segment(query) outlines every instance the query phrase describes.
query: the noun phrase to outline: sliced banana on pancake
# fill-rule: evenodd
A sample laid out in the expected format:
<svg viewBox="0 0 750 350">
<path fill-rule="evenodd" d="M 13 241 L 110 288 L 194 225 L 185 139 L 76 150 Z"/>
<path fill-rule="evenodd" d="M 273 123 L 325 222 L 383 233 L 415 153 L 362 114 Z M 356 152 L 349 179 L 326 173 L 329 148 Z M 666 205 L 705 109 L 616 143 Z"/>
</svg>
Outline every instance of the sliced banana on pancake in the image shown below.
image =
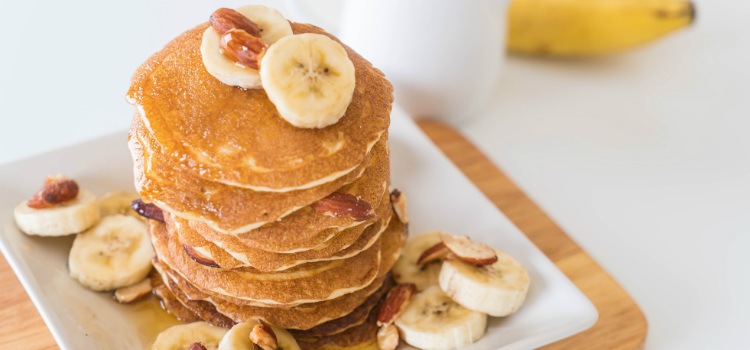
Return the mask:
<svg viewBox="0 0 750 350">
<path fill-rule="evenodd" d="M 145 218 L 135 212 L 131 207 L 131 202 L 141 197 L 137 193 L 129 191 L 113 191 L 105 194 L 99 198 L 99 203 L 101 210 L 101 215 L 104 216 L 115 214 L 120 214 L 132 216 L 137 218 L 145 222 Z"/>
<path fill-rule="evenodd" d="M 237 324 L 228 331 L 222 339 L 218 346 L 218 350 L 253 350 L 253 343 L 251 340 L 251 334 L 254 328 L 260 324 L 257 320 L 251 320 L 247 322 Z M 287 330 L 271 325 L 277 345 L 277 349 L 290 350 L 301 350 L 293 336 Z"/>
<path fill-rule="evenodd" d="M 18 204 L 14 211 L 15 220 L 20 229 L 27 234 L 43 236 L 62 236 L 81 232 L 92 226 L 99 220 L 100 214 L 99 204 L 95 195 L 89 191 L 81 189 L 76 198 L 56 205 L 40 209 L 35 209 L 28 206 L 26 201 Z"/>
<path fill-rule="evenodd" d="M 151 270 L 151 260 L 154 255 L 145 224 L 134 217 L 118 214 L 105 216 L 98 224 L 85 232 L 78 235 L 74 241 L 69 256 L 68 263 L 71 277 L 77 280 L 87 288 L 97 291 L 104 291 L 132 285 L 144 279 Z"/>
<path fill-rule="evenodd" d="M 224 84 L 248 89 L 261 88 L 261 80 L 258 70 L 241 66 L 220 51 L 221 35 L 212 27 L 208 27 L 203 35 L 201 47 L 202 60 L 208 72 Z M 251 20 L 258 26 L 260 33 L 260 39 L 267 45 L 271 45 L 283 37 L 292 35 L 291 25 L 285 17 L 277 10 L 261 5 L 247 5 L 235 10 Z"/>
<path fill-rule="evenodd" d="M 515 312 L 524 302 L 530 283 L 529 275 L 522 265 L 509 255 L 496 249 L 497 261 L 491 265 L 478 266 L 457 258 L 449 258 L 444 261 L 439 276 L 439 284 L 446 294 L 462 305 L 470 309 L 480 311 L 493 316 L 506 316 Z"/>
<path fill-rule="evenodd" d="M 448 350 L 459 348 L 475 342 L 483 336 L 485 332 L 487 320 L 486 314 L 468 309 L 455 302 L 437 286 L 432 286 L 415 295 L 407 305 L 402 314 L 396 319 L 395 324 L 399 329 L 402 340 L 411 345 L 421 349 Z"/>
<path fill-rule="evenodd" d="M 414 283 L 420 291 L 438 283 L 438 278 L 441 268 L 441 261 L 436 261 L 423 265 L 417 264 L 417 260 L 425 250 L 441 242 L 441 232 L 437 231 L 431 231 L 414 236 L 409 239 L 403 249 L 403 254 L 398 260 L 393 268 L 393 277 L 397 283 Z"/>
<path fill-rule="evenodd" d="M 199 343 L 207 349 L 217 349 L 221 340 L 229 330 L 224 328 L 213 326 L 205 322 L 194 322 L 192 323 L 173 326 L 165 330 L 158 335 L 156 340 L 152 346 L 152 350 L 184 350 L 189 349 L 192 344 Z"/>
<path fill-rule="evenodd" d="M 355 69 L 344 48 L 338 43 L 325 35 L 306 33 L 283 37 L 270 47 L 261 61 L 260 75 L 264 89 L 282 117 L 292 125 L 303 128 L 323 128 L 337 122 L 345 113 L 352 98 L 355 86 Z"/>
</svg>

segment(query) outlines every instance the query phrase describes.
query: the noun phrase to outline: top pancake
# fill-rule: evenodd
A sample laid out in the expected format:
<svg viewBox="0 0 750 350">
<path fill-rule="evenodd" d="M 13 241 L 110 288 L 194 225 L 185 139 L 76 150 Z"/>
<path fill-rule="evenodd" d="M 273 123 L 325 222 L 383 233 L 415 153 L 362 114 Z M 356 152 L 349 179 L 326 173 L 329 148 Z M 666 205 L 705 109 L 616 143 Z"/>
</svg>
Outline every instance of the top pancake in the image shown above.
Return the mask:
<svg viewBox="0 0 750 350">
<path fill-rule="evenodd" d="M 380 72 L 352 50 L 342 44 L 355 67 L 356 84 L 352 100 L 345 114 L 337 123 L 322 129 L 297 128 L 282 119 L 263 89 L 247 90 L 223 84 L 206 71 L 199 49 L 203 32 L 209 24 L 202 24 L 179 36 L 145 62 L 134 74 L 127 99 L 139 109 L 144 124 L 172 160 L 206 179 L 260 191 L 281 192 L 312 187 L 334 180 L 352 171 L 365 160 L 366 156 L 388 126 L 392 99 L 392 87 Z M 305 24 L 292 23 L 293 32 L 322 34 L 337 40 L 319 28 Z"/>
</svg>

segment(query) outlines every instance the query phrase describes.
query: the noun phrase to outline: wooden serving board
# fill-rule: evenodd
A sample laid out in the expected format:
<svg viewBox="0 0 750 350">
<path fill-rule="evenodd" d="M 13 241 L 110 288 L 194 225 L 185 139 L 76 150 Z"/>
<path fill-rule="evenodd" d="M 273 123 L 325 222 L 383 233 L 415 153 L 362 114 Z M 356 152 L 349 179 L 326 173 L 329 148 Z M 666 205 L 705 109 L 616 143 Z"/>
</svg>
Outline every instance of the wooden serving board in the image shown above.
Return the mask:
<svg viewBox="0 0 750 350">
<path fill-rule="evenodd" d="M 503 174 L 493 163 L 459 133 L 444 124 L 430 121 L 423 121 L 418 124 L 439 147 L 479 188 L 516 225 L 572 280 L 595 305 L 599 313 L 599 318 L 595 325 L 585 331 L 541 348 L 547 350 L 577 349 L 582 350 L 592 349 L 626 350 L 641 349 L 647 332 L 647 323 L 640 309 L 625 291 L 585 252 L 574 242 Z M 0 296 L 0 344 L 2 348 L 35 350 L 48 349 L 59 349 L 42 319 L 16 277 L 4 259 L 0 256 L 0 279 L 3 287 Z"/>
</svg>

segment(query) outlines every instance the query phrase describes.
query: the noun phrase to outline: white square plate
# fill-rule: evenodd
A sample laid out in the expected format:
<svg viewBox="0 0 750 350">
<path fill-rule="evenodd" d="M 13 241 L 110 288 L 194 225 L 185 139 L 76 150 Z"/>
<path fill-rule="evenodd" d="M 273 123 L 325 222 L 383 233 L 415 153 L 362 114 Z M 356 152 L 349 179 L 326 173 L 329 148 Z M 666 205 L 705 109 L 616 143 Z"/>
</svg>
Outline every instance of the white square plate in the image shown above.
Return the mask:
<svg viewBox="0 0 750 350">
<path fill-rule="evenodd" d="M 491 318 L 487 335 L 466 349 L 489 350 L 533 349 L 584 330 L 594 324 L 599 315 L 593 305 L 555 265 L 540 251 L 457 169 L 403 112 L 394 109 L 390 134 L 393 187 L 401 189 L 409 198 L 410 232 L 414 234 L 436 229 L 458 234 L 464 234 L 510 253 L 528 269 L 531 279 L 531 287 L 525 304 L 516 314 L 505 318 Z M 132 166 L 126 144 L 126 132 L 119 132 L 90 141 L 0 166 L 0 249 L 35 304 L 62 350 L 105 349 L 113 350 L 147 348 L 151 339 L 144 339 L 144 333 L 136 322 L 133 307 L 120 305 L 113 301 L 110 293 L 97 293 L 86 290 L 68 276 L 66 264 L 72 237 L 56 238 L 30 237 L 20 232 L 15 225 L 12 213 L 14 206 L 37 190 L 45 175 L 63 173 L 77 180 L 80 185 L 100 195 L 112 190 L 133 189 Z"/>
</svg>

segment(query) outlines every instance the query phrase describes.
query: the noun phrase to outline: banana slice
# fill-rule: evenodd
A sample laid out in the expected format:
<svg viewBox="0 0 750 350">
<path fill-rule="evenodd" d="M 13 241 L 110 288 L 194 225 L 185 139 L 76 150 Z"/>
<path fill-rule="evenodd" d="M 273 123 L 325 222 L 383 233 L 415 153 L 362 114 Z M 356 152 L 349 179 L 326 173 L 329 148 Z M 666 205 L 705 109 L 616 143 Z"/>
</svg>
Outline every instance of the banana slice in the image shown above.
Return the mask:
<svg viewBox="0 0 750 350">
<path fill-rule="evenodd" d="M 190 324 L 177 325 L 169 328 L 160 333 L 152 346 L 152 350 L 183 350 L 187 349 L 194 343 L 199 343 L 209 350 L 217 349 L 220 342 L 228 331 L 224 328 L 213 326 L 205 322 L 195 322 Z"/>
<path fill-rule="evenodd" d="M 144 279 L 151 270 L 151 260 L 154 255 L 147 232 L 146 224 L 133 217 L 119 214 L 104 217 L 96 226 L 77 236 L 73 243 L 69 256 L 68 263 L 71 277 L 77 280 L 84 286 L 95 291 L 104 291 L 132 285 Z"/>
<path fill-rule="evenodd" d="M 220 34 L 210 26 L 203 34 L 201 48 L 202 60 L 208 72 L 224 84 L 249 89 L 261 88 L 261 79 L 258 70 L 238 65 L 220 51 Z M 279 11 L 262 5 L 249 5 L 235 9 L 259 26 L 261 40 L 268 45 L 271 45 L 283 37 L 293 35 L 290 23 Z"/>
<path fill-rule="evenodd" d="M 467 308 L 486 313 L 493 316 L 506 316 L 515 312 L 524 302 L 530 283 L 530 279 L 526 270 L 514 259 L 503 251 L 496 250 L 498 261 L 490 265 L 478 266 L 456 258 L 450 258 L 444 261 L 439 276 L 439 284 L 443 291 L 457 302 Z"/>
<path fill-rule="evenodd" d="M 393 277 L 397 283 L 414 283 L 420 292 L 430 286 L 438 284 L 438 278 L 441 268 L 441 261 L 436 261 L 423 265 L 417 264 L 417 260 L 425 250 L 441 242 L 441 232 L 437 231 L 431 231 L 414 236 L 409 239 L 404 246 L 402 255 L 395 264 L 392 270 Z"/>
<path fill-rule="evenodd" d="M 237 324 L 231 328 L 221 340 L 218 346 L 218 350 L 253 350 L 253 345 L 250 339 L 250 335 L 254 327 L 260 323 L 256 320 L 251 320 L 247 322 Z M 286 330 L 275 326 L 270 326 L 275 334 L 277 343 L 277 348 L 285 350 L 300 350 L 300 348 L 293 336 Z"/>
<path fill-rule="evenodd" d="M 135 192 L 123 191 L 113 191 L 106 194 L 99 198 L 99 203 L 101 210 L 101 215 L 104 216 L 115 214 L 120 214 L 132 216 L 137 218 L 145 222 L 145 218 L 137 214 L 131 207 L 132 201 L 141 197 Z"/>
<path fill-rule="evenodd" d="M 487 314 L 465 308 L 454 301 L 437 286 L 432 286 L 415 295 L 395 323 L 398 328 L 402 340 L 413 346 L 421 349 L 444 350 L 450 350 L 465 346 L 478 340 L 484 335 L 487 322 Z"/>
<path fill-rule="evenodd" d="M 274 104 L 282 117 L 293 125 L 303 128 L 322 128 L 335 123 L 344 115 L 352 98 L 355 85 L 355 69 L 344 48 L 335 41 L 324 35 L 306 33 L 284 37 L 269 47 L 261 62 L 260 74 L 263 86 L 269 98 Z"/>
<path fill-rule="evenodd" d="M 31 235 L 48 236 L 62 236 L 82 232 L 95 224 L 100 219 L 100 211 L 98 202 L 96 196 L 92 193 L 86 190 L 81 189 L 75 199 L 51 207 L 40 209 L 36 209 L 28 207 L 25 201 L 17 205 L 14 211 L 15 220 L 20 229 L 27 234 Z"/>
</svg>

